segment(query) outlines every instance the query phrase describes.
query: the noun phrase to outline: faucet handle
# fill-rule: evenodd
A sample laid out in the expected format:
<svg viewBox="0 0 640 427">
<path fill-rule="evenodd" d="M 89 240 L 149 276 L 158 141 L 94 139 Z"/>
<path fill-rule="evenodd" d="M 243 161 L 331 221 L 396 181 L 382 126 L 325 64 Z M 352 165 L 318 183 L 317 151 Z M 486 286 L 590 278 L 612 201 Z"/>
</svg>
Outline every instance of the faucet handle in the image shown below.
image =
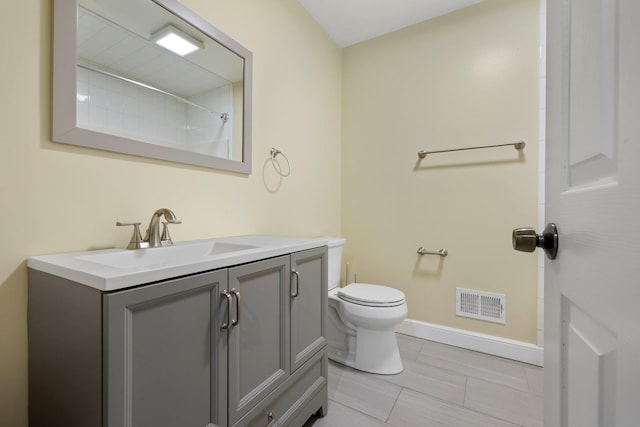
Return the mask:
<svg viewBox="0 0 640 427">
<path fill-rule="evenodd" d="M 140 231 L 140 222 L 130 223 L 122 223 L 124 222 L 116 222 L 116 226 L 132 226 L 134 227 L 132 236 L 128 245 L 127 244 L 127 249 L 138 249 L 147 247 L 148 243 L 143 241 Z"/>
<path fill-rule="evenodd" d="M 164 246 L 173 245 L 173 242 L 171 237 L 169 233 L 169 227 L 167 227 L 171 224 L 179 224 L 183 223 L 179 220 L 167 220 L 169 221 L 164 221 L 162 222 L 163 226 L 163 229 L 161 237 L 161 245 Z"/>
</svg>

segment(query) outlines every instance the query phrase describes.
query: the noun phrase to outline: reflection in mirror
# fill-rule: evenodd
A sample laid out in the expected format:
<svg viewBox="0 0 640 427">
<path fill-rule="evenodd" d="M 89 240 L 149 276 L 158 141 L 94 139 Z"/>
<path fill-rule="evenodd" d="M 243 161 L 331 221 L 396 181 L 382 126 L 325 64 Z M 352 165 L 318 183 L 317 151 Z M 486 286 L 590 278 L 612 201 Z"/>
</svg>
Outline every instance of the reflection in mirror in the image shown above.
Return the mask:
<svg viewBox="0 0 640 427">
<path fill-rule="evenodd" d="M 251 53 L 174 0 L 78 0 L 55 0 L 54 43 L 54 140 L 62 142 L 246 173 L 250 173 L 250 137 Z M 68 22 L 78 22 L 73 39 L 65 34 Z M 166 43 L 169 38 L 183 44 L 189 51 L 180 51 Z"/>
</svg>

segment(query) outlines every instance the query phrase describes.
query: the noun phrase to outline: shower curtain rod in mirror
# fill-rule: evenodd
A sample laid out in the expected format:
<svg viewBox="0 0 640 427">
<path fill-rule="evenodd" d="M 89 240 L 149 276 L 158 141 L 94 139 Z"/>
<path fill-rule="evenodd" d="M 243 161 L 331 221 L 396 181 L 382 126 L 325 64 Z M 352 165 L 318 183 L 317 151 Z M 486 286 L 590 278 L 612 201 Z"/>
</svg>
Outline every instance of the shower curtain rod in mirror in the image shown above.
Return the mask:
<svg viewBox="0 0 640 427">
<path fill-rule="evenodd" d="M 78 63 L 77 67 L 101 74 L 113 78 L 138 86 L 150 90 L 160 93 L 178 100 L 184 103 L 195 107 L 205 111 L 213 115 L 217 115 L 225 124 L 229 118 L 229 113 L 221 113 L 200 105 L 180 96 L 155 87 L 120 75 L 115 73 L 102 70 L 101 69 Z"/>
</svg>

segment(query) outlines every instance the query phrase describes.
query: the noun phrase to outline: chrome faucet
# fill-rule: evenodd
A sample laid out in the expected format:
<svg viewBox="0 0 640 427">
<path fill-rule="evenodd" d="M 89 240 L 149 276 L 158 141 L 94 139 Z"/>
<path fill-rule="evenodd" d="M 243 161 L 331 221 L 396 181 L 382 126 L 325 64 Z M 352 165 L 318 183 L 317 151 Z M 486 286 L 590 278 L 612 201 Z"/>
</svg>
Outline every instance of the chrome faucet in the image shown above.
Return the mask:
<svg viewBox="0 0 640 427">
<path fill-rule="evenodd" d="M 140 223 L 127 223 L 117 222 L 116 226 L 134 226 L 133 234 L 127 248 L 129 249 L 151 248 L 172 245 L 173 243 L 168 230 L 168 224 L 181 224 L 181 221 L 177 219 L 174 213 L 170 209 L 162 208 L 155 211 L 152 216 L 144 238 L 142 238 L 140 231 Z M 159 226 L 160 220 L 163 215 L 166 221 L 163 221 L 163 230 L 161 235 Z"/>
<path fill-rule="evenodd" d="M 143 241 L 148 242 L 148 247 L 156 247 L 169 245 L 173 244 L 168 232 L 168 224 L 180 224 L 181 222 L 170 209 L 163 208 L 156 210 L 152 216 Z M 163 234 L 161 238 L 159 227 L 160 219 L 163 215 L 166 220 L 164 224 Z"/>
</svg>

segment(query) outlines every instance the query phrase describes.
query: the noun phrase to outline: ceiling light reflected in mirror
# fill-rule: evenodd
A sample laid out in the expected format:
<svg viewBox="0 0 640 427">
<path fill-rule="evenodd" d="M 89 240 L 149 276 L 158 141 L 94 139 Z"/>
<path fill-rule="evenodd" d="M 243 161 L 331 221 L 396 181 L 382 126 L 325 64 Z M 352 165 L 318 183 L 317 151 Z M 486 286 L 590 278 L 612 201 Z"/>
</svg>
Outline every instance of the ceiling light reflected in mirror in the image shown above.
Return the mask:
<svg viewBox="0 0 640 427">
<path fill-rule="evenodd" d="M 151 40 L 157 44 L 181 56 L 184 56 L 203 48 L 205 47 L 201 42 L 197 40 L 176 28 L 171 25 L 168 25 L 152 35 Z"/>
</svg>

